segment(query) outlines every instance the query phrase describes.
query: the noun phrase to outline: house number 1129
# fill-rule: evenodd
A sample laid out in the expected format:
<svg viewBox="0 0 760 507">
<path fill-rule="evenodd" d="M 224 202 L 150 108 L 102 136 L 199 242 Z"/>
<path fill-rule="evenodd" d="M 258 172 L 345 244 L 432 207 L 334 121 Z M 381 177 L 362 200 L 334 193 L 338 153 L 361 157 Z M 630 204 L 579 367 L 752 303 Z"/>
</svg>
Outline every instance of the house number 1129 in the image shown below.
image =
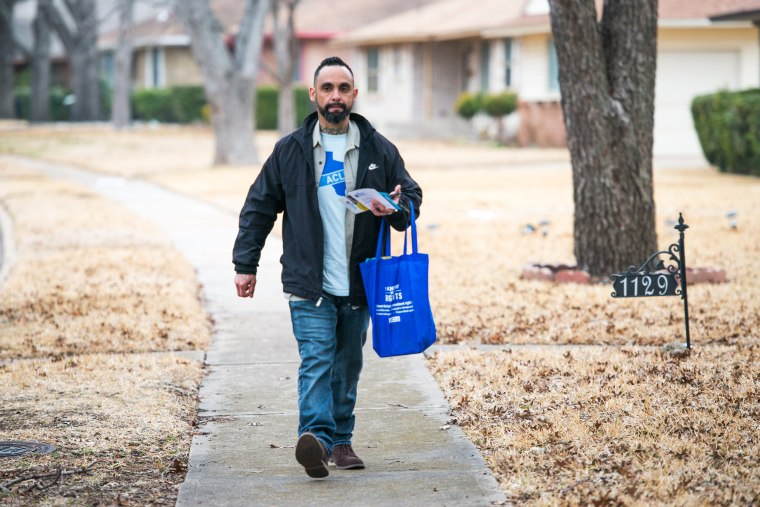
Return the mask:
<svg viewBox="0 0 760 507">
<path fill-rule="evenodd" d="M 670 274 L 655 274 L 651 275 L 638 275 L 626 276 L 618 278 L 615 283 L 615 297 L 640 297 L 676 295 L 676 291 L 678 284 L 674 275 Z"/>
</svg>

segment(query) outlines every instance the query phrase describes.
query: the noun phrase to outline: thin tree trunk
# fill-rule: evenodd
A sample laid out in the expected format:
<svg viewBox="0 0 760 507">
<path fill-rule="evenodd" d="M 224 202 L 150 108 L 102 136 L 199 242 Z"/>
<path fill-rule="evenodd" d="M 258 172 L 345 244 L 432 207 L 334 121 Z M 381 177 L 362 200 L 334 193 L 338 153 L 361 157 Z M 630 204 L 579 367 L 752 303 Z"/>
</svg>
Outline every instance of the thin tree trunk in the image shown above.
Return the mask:
<svg viewBox="0 0 760 507">
<path fill-rule="evenodd" d="M 594 0 L 549 0 L 551 8 L 551 23 L 557 51 L 563 111 L 572 163 L 575 208 L 574 229 L 575 254 L 578 265 L 594 276 L 602 277 L 640 263 L 656 250 L 655 211 L 653 195 L 652 160 L 655 70 L 656 66 L 657 0 L 605 0 L 602 20 L 598 23 Z"/>
<path fill-rule="evenodd" d="M 97 121 L 101 119 L 99 71 L 98 66 L 97 35 L 98 20 L 95 0 L 69 0 L 64 2 L 75 25 L 71 29 L 53 3 L 49 12 L 48 21 L 58 35 L 66 49 L 69 59 L 72 88 L 76 99 L 72 107 L 71 120 L 76 121 Z"/>
<path fill-rule="evenodd" d="M 281 135 L 285 135 L 293 131 L 296 127 L 293 77 L 297 55 L 297 43 L 295 31 L 295 9 L 300 0 L 277 0 L 273 5 L 272 10 L 274 37 L 274 46 L 277 64 L 277 70 L 274 74 L 279 85 L 278 108 L 278 128 Z M 284 15 L 284 22 L 281 21 L 281 14 Z"/>
<path fill-rule="evenodd" d="M 0 0 L 0 118 L 15 118 L 14 95 L 14 57 L 16 50 L 13 33 L 13 9 L 16 0 Z"/>
<path fill-rule="evenodd" d="M 257 153 L 253 142 L 254 118 L 253 111 L 255 82 L 249 78 L 237 77 L 228 83 L 228 88 L 225 93 L 219 95 L 210 101 L 212 110 L 211 121 L 216 141 L 214 158 L 215 164 L 249 164 L 257 162 Z M 240 135 L 247 132 L 249 135 Z"/>
<path fill-rule="evenodd" d="M 133 20 L 133 8 L 134 0 L 121 0 L 120 11 L 119 32 L 115 57 L 115 65 L 112 110 L 112 120 L 115 128 L 123 129 L 129 126 L 131 121 L 131 107 L 130 103 L 133 42 L 131 32 Z"/>
<path fill-rule="evenodd" d="M 77 94 L 77 102 L 81 107 L 80 112 L 82 119 L 86 121 L 98 121 L 103 119 L 101 111 L 100 74 L 98 49 L 97 44 L 97 36 L 98 21 L 95 0 L 78 0 L 81 21 L 78 25 L 80 36 L 79 50 L 83 54 L 81 72 L 84 78 L 81 84 L 83 97 Z"/>
<path fill-rule="evenodd" d="M 50 121 L 50 81 L 51 77 L 50 54 L 51 35 L 44 10 L 49 7 L 49 0 L 39 0 L 37 11 L 33 24 L 34 36 L 34 43 L 31 61 L 32 70 L 31 75 L 31 94 L 30 121 L 35 122 L 43 122 Z"/>
</svg>

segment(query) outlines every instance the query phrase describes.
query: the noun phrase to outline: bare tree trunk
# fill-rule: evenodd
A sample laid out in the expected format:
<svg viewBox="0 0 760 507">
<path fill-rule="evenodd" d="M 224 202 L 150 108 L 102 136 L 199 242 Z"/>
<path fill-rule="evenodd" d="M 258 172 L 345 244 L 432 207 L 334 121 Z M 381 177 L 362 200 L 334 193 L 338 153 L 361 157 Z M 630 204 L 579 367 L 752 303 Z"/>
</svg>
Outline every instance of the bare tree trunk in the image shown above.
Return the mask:
<svg viewBox="0 0 760 507">
<path fill-rule="evenodd" d="M 119 31 L 115 59 L 115 66 L 112 111 L 112 120 L 115 128 L 120 129 L 127 128 L 131 122 L 131 109 L 130 105 L 132 60 L 133 42 L 131 32 L 133 21 L 133 8 L 134 0 L 121 0 L 120 5 Z"/>
<path fill-rule="evenodd" d="M 254 120 L 253 110 L 255 84 L 252 79 L 241 77 L 236 77 L 229 82 L 224 94 L 218 96 L 219 102 L 214 99 L 210 100 L 212 111 L 211 119 L 216 138 L 214 164 L 249 164 L 257 162 L 257 153 L 253 142 Z M 241 135 L 241 133 L 248 133 L 248 135 Z"/>
<path fill-rule="evenodd" d="M 69 59 L 72 88 L 76 99 L 72 107 L 72 121 L 97 121 L 101 119 L 100 95 L 97 42 L 97 34 L 98 22 L 95 0 L 68 0 L 64 3 L 75 26 L 70 27 L 53 3 L 49 13 L 49 22 L 58 35 L 66 49 Z"/>
<path fill-rule="evenodd" d="M 572 163 L 575 207 L 574 232 L 575 255 L 578 265 L 594 276 L 605 276 L 641 262 L 656 250 L 655 209 L 653 194 L 652 161 L 655 74 L 656 66 L 657 0 L 605 0 L 602 20 L 598 23 L 594 0 L 549 0 L 551 8 L 551 23 L 557 51 L 563 111 Z"/>
<path fill-rule="evenodd" d="M 277 70 L 274 75 L 279 84 L 278 111 L 278 128 L 281 135 L 285 135 L 293 131 L 296 126 L 293 78 L 297 55 L 297 41 L 295 31 L 295 10 L 300 0 L 275 0 L 272 9 L 274 32 L 274 46 L 277 64 Z M 286 18 L 281 23 L 281 13 Z"/>
<path fill-rule="evenodd" d="M 50 0 L 39 0 L 36 15 L 33 23 L 34 37 L 34 43 L 31 60 L 32 69 L 31 76 L 31 90 L 30 121 L 35 122 L 43 122 L 50 121 L 50 81 L 51 77 L 50 56 L 51 37 L 45 9 L 50 9 Z"/>
<path fill-rule="evenodd" d="M 0 0 L 0 118 L 15 118 L 14 97 L 14 56 L 16 53 L 16 47 L 13 34 L 13 10 L 16 0 Z"/>
<path fill-rule="evenodd" d="M 216 143 L 214 164 L 242 165 L 256 163 L 258 156 L 255 145 L 254 94 L 255 81 L 263 38 L 263 25 L 265 16 L 269 9 L 269 0 L 246 0 L 246 7 L 235 42 L 234 49 L 230 50 L 224 45 L 221 25 L 205 0 L 175 0 L 175 10 L 190 37 L 193 54 L 203 76 L 204 88 L 211 107 L 211 121 Z"/>
</svg>

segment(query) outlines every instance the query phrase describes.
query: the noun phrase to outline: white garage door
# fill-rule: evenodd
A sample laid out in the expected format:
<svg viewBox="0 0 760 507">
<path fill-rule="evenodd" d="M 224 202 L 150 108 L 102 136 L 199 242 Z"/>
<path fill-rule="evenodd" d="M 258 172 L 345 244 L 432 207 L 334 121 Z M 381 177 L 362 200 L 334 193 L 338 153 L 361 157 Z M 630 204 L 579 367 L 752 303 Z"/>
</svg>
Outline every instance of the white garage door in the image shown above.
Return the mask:
<svg viewBox="0 0 760 507">
<path fill-rule="evenodd" d="M 738 51 L 663 51 L 658 54 L 655 103 L 654 156 L 701 156 L 702 152 L 693 123 L 690 110 L 691 101 L 695 96 L 724 89 L 737 89 L 739 85 L 739 64 L 740 60 Z"/>
</svg>

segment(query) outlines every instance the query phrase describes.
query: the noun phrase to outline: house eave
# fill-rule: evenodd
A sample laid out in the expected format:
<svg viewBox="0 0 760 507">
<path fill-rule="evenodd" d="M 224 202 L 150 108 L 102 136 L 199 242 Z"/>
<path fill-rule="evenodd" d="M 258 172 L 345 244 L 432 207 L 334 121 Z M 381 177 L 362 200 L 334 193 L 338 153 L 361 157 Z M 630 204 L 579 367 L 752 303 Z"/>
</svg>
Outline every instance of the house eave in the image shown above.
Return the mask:
<svg viewBox="0 0 760 507">
<path fill-rule="evenodd" d="M 722 21 L 717 23 L 705 18 L 699 19 L 662 19 L 658 21 L 658 28 L 718 28 L 722 29 L 727 28 L 747 28 L 752 26 L 751 21 Z M 513 37 L 551 33 L 551 27 L 549 23 L 535 23 L 537 24 L 511 26 L 492 29 L 481 32 L 481 36 L 488 39 L 496 38 Z"/>
<path fill-rule="evenodd" d="M 548 23 L 538 23 L 540 24 L 523 25 L 497 28 L 483 31 L 481 34 L 484 38 L 491 38 L 514 37 L 549 33 L 552 29 Z"/>
<path fill-rule="evenodd" d="M 716 23 L 706 18 L 702 18 L 700 19 L 663 19 L 658 22 L 658 27 L 661 28 L 745 28 L 753 26 L 751 22 L 736 21 Z"/>
<path fill-rule="evenodd" d="M 190 38 L 186 35 L 178 34 L 176 35 L 169 35 L 157 37 L 153 36 L 140 38 L 140 36 L 133 41 L 133 49 L 139 49 L 147 47 L 182 47 L 190 45 Z M 116 40 L 99 44 L 99 49 L 104 51 L 115 50 L 118 42 Z"/>
<path fill-rule="evenodd" d="M 337 38 L 331 41 L 330 45 L 334 47 L 367 47 L 384 45 L 403 44 L 425 42 L 442 42 L 475 38 L 481 37 L 482 32 L 478 30 L 473 30 L 469 31 L 432 34 L 402 35 L 390 37 Z"/>
</svg>

